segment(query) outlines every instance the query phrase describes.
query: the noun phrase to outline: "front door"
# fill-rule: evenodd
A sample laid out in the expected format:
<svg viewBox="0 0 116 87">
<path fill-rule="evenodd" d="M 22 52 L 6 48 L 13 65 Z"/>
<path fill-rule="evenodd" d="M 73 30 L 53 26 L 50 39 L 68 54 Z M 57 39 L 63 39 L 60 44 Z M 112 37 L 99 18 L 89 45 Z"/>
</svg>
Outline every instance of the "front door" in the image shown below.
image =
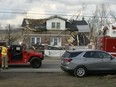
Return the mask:
<svg viewBox="0 0 116 87">
<path fill-rule="evenodd" d="M 61 46 L 61 38 L 57 37 L 55 37 L 51 38 L 51 40 L 50 45 L 55 46 Z"/>
</svg>

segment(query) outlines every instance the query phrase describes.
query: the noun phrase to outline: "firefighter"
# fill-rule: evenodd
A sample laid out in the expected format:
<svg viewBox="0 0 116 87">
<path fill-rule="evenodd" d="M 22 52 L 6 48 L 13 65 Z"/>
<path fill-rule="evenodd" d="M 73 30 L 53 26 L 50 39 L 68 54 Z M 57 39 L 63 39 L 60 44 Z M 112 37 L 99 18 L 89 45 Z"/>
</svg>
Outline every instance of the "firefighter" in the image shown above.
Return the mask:
<svg viewBox="0 0 116 87">
<path fill-rule="evenodd" d="M 5 46 L 1 46 L 1 50 L 2 60 L 2 66 L 1 64 L 2 69 L 8 69 L 8 62 L 7 51 L 7 47 Z"/>
</svg>

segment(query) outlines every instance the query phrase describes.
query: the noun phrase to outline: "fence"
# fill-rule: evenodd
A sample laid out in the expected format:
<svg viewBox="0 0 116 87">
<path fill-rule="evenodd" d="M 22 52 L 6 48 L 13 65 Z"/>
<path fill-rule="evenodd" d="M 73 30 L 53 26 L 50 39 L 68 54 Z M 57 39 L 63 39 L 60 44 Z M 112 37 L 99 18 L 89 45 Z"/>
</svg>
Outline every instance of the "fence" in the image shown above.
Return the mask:
<svg viewBox="0 0 116 87">
<path fill-rule="evenodd" d="M 66 50 L 44 50 L 44 52 L 45 56 L 56 57 L 60 57 L 65 51 Z"/>
</svg>

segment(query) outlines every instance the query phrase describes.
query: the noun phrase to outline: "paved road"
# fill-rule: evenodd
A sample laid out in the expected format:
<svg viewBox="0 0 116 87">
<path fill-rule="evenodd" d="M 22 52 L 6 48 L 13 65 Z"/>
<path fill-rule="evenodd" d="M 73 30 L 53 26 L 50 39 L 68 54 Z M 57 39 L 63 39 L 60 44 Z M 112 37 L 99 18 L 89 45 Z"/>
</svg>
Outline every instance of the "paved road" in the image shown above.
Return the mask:
<svg viewBox="0 0 116 87">
<path fill-rule="evenodd" d="M 11 65 L 10 64 L 9 69 L 5 70 L 1 70 L 1 72 L 62 72 L 61 68 L 60 67 L 60 60 L 43 60 L 42 65 L 41 67 L 36 69 L 31 67 L 29 66 L 31 65 Z"/>
</svg>

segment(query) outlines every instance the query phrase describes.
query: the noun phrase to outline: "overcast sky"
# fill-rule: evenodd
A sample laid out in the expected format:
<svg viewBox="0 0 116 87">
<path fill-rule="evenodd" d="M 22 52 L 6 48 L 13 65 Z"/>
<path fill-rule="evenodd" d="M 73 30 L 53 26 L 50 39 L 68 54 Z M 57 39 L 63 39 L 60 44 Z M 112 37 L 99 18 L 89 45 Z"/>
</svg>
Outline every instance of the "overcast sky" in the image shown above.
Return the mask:
<svg viewBox="0 0 116 87">
<path fill-rule="evenodd" d="M 5 25 L 9 24 L 13 25 L 11 24 L 21 25 L 23 18 L 32 18 L 36 19 L 49 17 L 49 16 L 54 15 L 61 15 L 63 17 L 67 18 L 71 18 L 76 14 L 77 16 L 78 12 L 83 11 L 82 16 L 88 16 L 92 15 L 92 14 L 95 10 L 96 5 L 103 4 L 105 4 L 109 6 L 109 8 L 115 11 L 116 7 L 116 0 L 0 0 L 0 23 L 1 25 L 5 24 Z M 82 11 L 81 7 L 82 9 L 82 4 L 83 4 L 87 7 Z"/>
</svg>

